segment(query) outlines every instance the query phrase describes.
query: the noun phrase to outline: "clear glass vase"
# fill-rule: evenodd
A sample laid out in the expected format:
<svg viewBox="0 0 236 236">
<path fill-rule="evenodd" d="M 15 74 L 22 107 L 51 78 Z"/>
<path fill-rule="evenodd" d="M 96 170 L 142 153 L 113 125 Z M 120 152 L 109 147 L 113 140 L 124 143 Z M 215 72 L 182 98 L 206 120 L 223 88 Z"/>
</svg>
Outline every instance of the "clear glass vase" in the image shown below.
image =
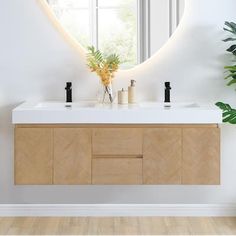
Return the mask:
<svg viewBox="0 0 236 236">
<path fill-rule="evenodd" d="M 103 82 L 100 82 L 100 88 L 98 94 L 98 102 L 101 104 L 112 104 L 114 101 L 114 92 L 112 82 L 108 83 L 110 84 L 106 86 L 101 83 Z"/>
</svg>

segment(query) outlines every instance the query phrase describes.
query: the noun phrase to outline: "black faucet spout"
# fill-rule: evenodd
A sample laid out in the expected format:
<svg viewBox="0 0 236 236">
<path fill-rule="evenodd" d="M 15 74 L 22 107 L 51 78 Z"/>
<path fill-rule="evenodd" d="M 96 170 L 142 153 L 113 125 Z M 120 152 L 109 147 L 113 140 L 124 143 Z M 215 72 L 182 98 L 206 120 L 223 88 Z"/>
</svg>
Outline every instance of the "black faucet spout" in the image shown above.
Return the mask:
<svg viewBox="0 0 236 236">
<path fill-rule="evenodd" d="M 66 91 L 66 103 L 71 103 L 72 101 L 72 83 L 71 82 L 67 82 L 66 85 L 65 89 Z"/>
<path fill-rule="evenodd" d="M 165 98 L 164 102 L 166 103 L 170 103 L 171 101 L 170 97 L 170 93 L 171 87 L 170 86 L 170 82 L 165 82 Z"/>
</svg>

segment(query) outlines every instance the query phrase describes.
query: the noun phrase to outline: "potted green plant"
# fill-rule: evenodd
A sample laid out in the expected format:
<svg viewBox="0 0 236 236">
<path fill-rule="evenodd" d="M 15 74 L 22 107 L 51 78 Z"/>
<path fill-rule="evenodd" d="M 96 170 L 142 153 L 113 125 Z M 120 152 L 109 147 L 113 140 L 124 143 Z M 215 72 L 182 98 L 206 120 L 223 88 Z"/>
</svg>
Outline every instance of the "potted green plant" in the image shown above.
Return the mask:
<svg viewBox="0 0 236 236">
<path fill-rule="evenodd" d="M 217 102 L 216 104 L 223 112 L 223 122 L 225 123 L 236 124 L 236 109 L 234 109 L 228 104 L 221 102 Z M 227 75 L 225 78 L 225 80 L 229 80 L 227 84 L 229 86 L 236 84 L 236 64 L 228 66 L 226 66 L 224 67 L 226 71 Z M 222 41 L 226 42 L 234 42 L 236 43 L 236 24 L 233 22 L 225 22 L 225 25 L 224 30 L 230 33 L 232 35 L 224 40 Z M 236 63 L 236 44 L 233 44 L 226 51 L 232 54 L 234 59 L 233 62 Z"/>
</svg>

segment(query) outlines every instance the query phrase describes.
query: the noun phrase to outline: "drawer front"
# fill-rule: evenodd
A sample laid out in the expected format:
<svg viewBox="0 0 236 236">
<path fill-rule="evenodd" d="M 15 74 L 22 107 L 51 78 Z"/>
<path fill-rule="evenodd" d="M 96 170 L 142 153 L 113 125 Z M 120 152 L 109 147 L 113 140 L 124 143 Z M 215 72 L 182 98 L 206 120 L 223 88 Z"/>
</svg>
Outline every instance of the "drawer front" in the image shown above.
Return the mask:
<svg viewBox="0 0 236 236">
<path fill-rule="evenodd" d="M 124 155 L 129 156 L 138 156 L 142 155 L 142 145 L 143 147 L 142 141 L 143 137 L 142 136 L 142 132 L 143 132 L 141 128 L 98 128 L 100 129 L 95 129 L 93 130 L 92 145 L 93 155 L 98 155 L 96 156 L 103 155 L 116 155 L 120 156 Z"/>
<path fill-rule="evenodd" d="M 128 184 L 142 184 L 142 160 L 141 158 L 119 159 L 120 158 L 114 159 L 110 159 L 96 158 L 98 159 L 93 159 L 92 164 L 92 184 L 115 184 L 119 185 Z"/>
</svg>

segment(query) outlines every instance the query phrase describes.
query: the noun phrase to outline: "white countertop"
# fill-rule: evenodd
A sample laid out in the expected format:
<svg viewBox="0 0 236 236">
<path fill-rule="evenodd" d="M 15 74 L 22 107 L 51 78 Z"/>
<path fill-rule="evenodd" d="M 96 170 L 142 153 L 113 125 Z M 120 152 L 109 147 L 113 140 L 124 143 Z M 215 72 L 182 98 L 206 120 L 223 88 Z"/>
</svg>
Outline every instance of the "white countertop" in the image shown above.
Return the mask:
<svg viewBox="0 0 236 236">
<path fill-rule="evenodd" d="M 165 107 L 164 103 L 150 102 L 142 103 L 135 105 L 102 105 L 92 101 L 83 101 L 69 104 L 67 104 L 60 102 L 34 102 L 36 103 L 25 102 L 14 109 L 12 113 L 12 123 L 15 124 L 217 124 L 222 123 L 222 112 L 214 105 L 205 104 L 199 105 L 196 103 L 171 103 L 171 107 Z"/>
</svg>

